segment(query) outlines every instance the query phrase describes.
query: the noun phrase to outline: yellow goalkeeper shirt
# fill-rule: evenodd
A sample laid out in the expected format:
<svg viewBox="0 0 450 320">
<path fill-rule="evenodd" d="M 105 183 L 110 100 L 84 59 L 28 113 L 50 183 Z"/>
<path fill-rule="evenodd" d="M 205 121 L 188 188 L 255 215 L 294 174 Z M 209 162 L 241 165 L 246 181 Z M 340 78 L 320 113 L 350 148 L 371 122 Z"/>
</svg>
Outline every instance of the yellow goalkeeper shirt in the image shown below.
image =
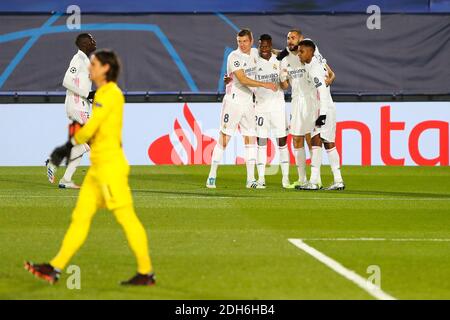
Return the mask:
<svg viewBox="0 0 450 320">
<path fill-rule="evenodd" d="M 111 163 L 126 163 L 126 159 L 122 147 L 122 134 L 124 99 L 123 93 L 115 82 L 109 82 L 97 89 L 92 106 L 92 116 L 82 128 L 74 135 L 74 139 L 77 144 L 89 143 L 91 150 L 90 155 L 91 165 L 96 166 Z"/>
</svg>

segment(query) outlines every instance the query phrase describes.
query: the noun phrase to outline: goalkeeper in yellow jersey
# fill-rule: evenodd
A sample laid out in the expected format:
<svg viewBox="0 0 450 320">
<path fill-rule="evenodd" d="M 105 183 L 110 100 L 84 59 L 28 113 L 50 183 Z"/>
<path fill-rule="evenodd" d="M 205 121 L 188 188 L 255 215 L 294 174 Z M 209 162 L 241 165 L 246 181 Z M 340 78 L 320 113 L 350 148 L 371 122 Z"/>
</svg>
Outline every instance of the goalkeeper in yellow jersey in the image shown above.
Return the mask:
<svg viewBox="0 0 450 320">
<path fill-rule="evenodd" d="M 88 171 L 82 185 L 76 206 L 73 212 L 70 226 L 67 231 L 58 254 L 48 263 L 41 264 L 25 263 L 25 268 L 36 276 L 53 284 L 58 280 L 60 273 L 84 242 L 88 234 L 92 218 L 99 209 L 105 207 L 113 212 L 118 222 L 123 228 L 130 246 L 137 259 L 137 274 L 129 280 L 121 283 L 125 285 L 151 285 L 155 283 L 155 279 L 149 255 L 148 242 L 146 231 L 136 215 L 134 210 L 132 197 L 128 182 L 129 166 L 122 148 L 122 138 L 121 134 L 123 119 L 124 97 L 116 82 L 118 77 L 120 65 L 115 52 L 104 50 L 93 54 L 91 59 L 90 76 L 97 86 L 97 90 L 93 103 L 92 117 L 84 126 L 80 128 L 66 144 L 55 149 L 50 157 L 51 162 L 58 167 L 69 154 L 74 145 L 89 143 L 91 150 L 91 166 Z"/>
</svg>

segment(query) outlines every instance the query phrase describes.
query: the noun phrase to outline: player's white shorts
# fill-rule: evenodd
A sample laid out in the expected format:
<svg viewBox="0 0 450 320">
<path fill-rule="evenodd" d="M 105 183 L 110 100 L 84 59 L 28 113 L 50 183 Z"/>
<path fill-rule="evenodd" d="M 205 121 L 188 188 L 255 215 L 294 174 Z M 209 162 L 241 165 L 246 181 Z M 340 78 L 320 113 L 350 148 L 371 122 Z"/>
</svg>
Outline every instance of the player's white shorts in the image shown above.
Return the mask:
<svg viewBox="0 0 450 320">
<path fill-rule="evenodd" d="M 278 138 L 286 137 L 288 134 L 288 124 L 286 116 L 285 108 L 284 104 L 275 110 L 265 112 L 256 110 L 256 133 L 257 137 L 262 138 L 268 138 L 272 135 L 273 137 Z"/>
<path fill-rule="evenodd" d="M 89 112 L 87 111 L 78 110 L 74 109 L 69 109 L 71 110 L 67 110 L 67 115 L 69 119 L 69 120 L 78 122 L 79 123 L 83 125 L 86 124 L 86 123 L 90 116 Z"/>
<path fill-rule="evenodd" d="M 317 136 L 315 135 L 320 134 L 320 137 L 327 142 L 335 142 L 336 130 L 336 109 L 334 105 L 334 104 L 330 106 L 326 114 L 326 116 L 325 125 L 324 125 L 320 127 L 315 127 L 313 133 L 312 132 L 312 137 Z"/>
<path fill-rule="evenodd" d="M 304 136 L 309 133 L 312 133 L 315 123 L 315 108 L 312 106 L 307 104 L 306 98 L 302 96 L 298 96 L 293 98 L 291 104 L 290 129 L 290 134 L 297 136 Z"/>
<path fill-rule="evenodd" d="M 66 112 L 67 116 L 71 121 L 75 121 L 83 125 L 86 123 L 90 116 L 90 112 L 91 108 L 90 103 L 86 100 L 79 97 L 78 96 L 74 98 L 75 97 L 66 96 L 65 107 L 66 105 Z M 76 104 L 69 100 L 73 98 L 74 99 L 78 99 Z"/>
<path fill-rule="evenodd" d="M 242 136 L 256 136 L 256 132 L 255 109 L 253 103 L 238 104 L 231 100 L 225 98 L 223 102 L 221 116 L 221 120 L 220 128 L 221 132 L 229 136 L 233 136 L 238 126 L 239 126 Z"/>
</svg>

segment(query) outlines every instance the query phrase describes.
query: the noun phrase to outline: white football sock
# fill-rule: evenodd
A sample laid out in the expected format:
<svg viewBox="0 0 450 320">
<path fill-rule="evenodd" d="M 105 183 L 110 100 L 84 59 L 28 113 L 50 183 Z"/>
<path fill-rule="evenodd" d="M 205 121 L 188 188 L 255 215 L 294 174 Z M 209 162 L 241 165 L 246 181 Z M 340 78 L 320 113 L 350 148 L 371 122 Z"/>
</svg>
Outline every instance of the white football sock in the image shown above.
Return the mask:
<svg viewBox="0 0 450 320">
<path fill-rule="evenodd" d="M 246 163 L 247 171 L 247 181 L 253 181 L 255 180 L 254 169 L 255 166 L 257 153 L 255 144 L 248 144 L 246 145 L 245 146 L 245 152 L 244 159 Z"/>
<path fill-rule="evenodd" d="M 294 148 L 294 154 L 298 172 L 299 177 L 298 181 L 302 183 L 306 181 L 306 153 L 304 147 L 300 147 L 302 148 Z"/>
<path fill-rule="evenodd" d="M 82 155 L 88 151 L 90 150 L 89 146 L 84 144 L 79 144 L 81 145 L 76 145 L 72 148 L 70 158 L 71 159 L 65 171 L 63 178 L 64 181 L 68 182 L 72 181 L 72 178 L 74 174 L 82 159 Z"/>
<path fill-rule="evenodd" d="M 321 183 L 320 176 L 320 169 L 322 161 L 322 147 L 317 146 L 313 146 L 312 148 L 311 165 L 311 173 L 310 182 L 314 184 L 318 184 Z"/>
<path fill-rule="evenodd" d="M 257 150 L 257 166 L 258 176 L 258 180 L 262 182 L 265 182 L 265 170 L 267 159 L 267 145 L 263 146 L 258 145 Z"/>
<path fill-rule="evenodd" d="M 284 179 L 288 180 L 289 174 L 290 157 L 289 152 L 287 145 L 284 146 L 280 147 L 279 146 L 280 158 L 280 165 L 283 179 Z"/>
<path fill-rule="evenodd" d="M 209 178 L 216 178 L 217 174 L 217 169 L 222 159 L 222 158 L 224 151 L 223 147 L 218 143 L 214 147 L 211 159 L 211 166 L 209 176 Z"/>
<path fill-rule="evenodd" d="M 334 148 L 327 150 L 329 162 L 331 167 L 334 178 L 334 182 L 336 183 L 343 182 L 340 169 L 340 158 L 336 148 L 335 146 Z"/>
</svg>

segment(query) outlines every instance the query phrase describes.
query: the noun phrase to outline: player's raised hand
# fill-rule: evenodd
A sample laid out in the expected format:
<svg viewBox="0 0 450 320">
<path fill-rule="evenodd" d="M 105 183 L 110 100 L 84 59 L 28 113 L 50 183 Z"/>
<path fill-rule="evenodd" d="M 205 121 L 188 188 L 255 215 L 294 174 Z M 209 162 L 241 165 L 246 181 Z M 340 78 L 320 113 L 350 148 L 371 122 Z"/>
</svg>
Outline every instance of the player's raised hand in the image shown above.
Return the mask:
<svg viewBox="0 0 450 320">
<path fill-rule="evenodd" d="M 68 142 L 54 149 L 50 156 L 50 159 L 51 163 L 58 167 L 59 166 L 60 166 L 62 162 L 66 157 L 67 161 L 70 159 L 71 148 L 72 150 L 73 145 L 70 140 Z"/>
<path fill-rule="evenodd" d="M 278 87 L 276 83 L 264 83 L 263 86 L 265 88 L 271 90 L 275 92 L 278 90 Z"/>
<path fill-rule="evenodd" d="M 325 125 L 326 119 L 326 115 L 320 115 L 317 119 L 315 123 L 316 126 L 320 127 L 324 125 Z"/>
</svg>

